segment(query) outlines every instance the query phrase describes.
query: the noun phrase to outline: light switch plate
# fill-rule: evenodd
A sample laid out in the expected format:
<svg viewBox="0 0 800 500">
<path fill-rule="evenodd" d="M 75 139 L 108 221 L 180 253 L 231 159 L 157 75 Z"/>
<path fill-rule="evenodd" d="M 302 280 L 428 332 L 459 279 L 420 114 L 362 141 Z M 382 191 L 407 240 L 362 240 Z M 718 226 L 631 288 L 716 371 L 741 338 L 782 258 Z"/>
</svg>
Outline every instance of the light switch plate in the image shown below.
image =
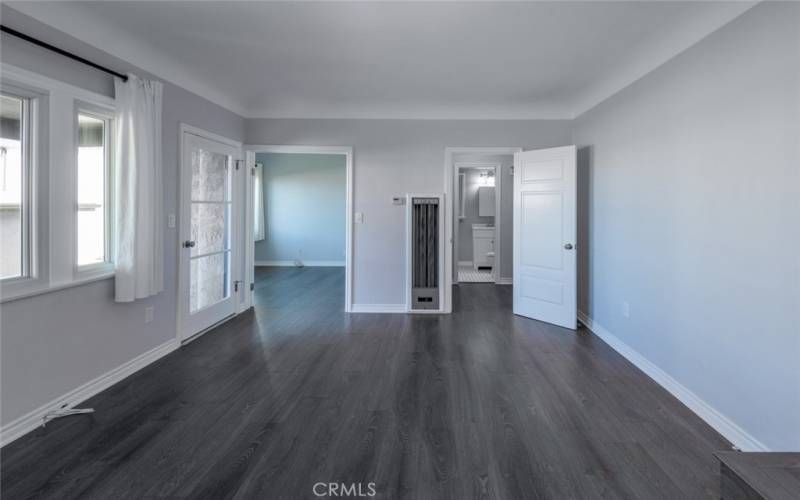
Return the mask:
<svg viewBox="0 0 800 500">
<path fill-rule="evenodd" d="M 149 323 L 153 321 L 154 317 L 154 306 L 149 306 L 145 308 L 145 323 Z"/>
<path fill-rule="evenodd" d="M 168 214 L 168 228 L 175 228 L 176 226 L 176 215 L 174 214 Z"/>
<path fill-rule="evenodd" d="M 364 221 L 364 214 L 361 212 L 356 212 L 355 215 L 355 223 L 363 223 Z"/>
</svg>

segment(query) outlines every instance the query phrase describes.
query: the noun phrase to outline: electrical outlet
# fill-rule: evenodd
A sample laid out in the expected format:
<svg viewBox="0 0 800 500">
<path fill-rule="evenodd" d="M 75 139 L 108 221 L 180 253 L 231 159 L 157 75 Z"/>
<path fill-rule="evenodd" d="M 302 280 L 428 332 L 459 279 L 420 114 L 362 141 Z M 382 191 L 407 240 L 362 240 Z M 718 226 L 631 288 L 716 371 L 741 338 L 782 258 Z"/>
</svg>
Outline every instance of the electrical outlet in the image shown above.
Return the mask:
<svg viewBox="0 0 800 500">
<path fill-rule="evenodd" d="M 149 323 L 153 321 L 154 319 L 154 306 L 147 306 L 149 307 L 145 307 L 145 323 Z"/>
<path fill-rule="evenodd" d="M 622 313 L 623 317 L 628 318 L 630 317 L 630 306 L 629 302 L 625 301 L 623 301 L 622 306 Z"/>
</svg>

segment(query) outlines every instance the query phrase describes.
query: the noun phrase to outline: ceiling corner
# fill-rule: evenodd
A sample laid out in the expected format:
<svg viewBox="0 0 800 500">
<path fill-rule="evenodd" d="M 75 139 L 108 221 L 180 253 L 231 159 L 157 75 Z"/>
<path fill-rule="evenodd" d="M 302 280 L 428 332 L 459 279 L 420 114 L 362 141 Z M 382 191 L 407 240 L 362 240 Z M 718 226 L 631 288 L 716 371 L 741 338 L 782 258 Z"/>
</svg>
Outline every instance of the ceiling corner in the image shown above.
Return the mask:
<svg viewBox="0 0 800 500">
<path fill-rule="evenodd" d="M 576 119 L 627 87 L 659 68 L 678 55 L 692 47 L 711 34 L 731 22 L 762 1 L 716 2 L 708 2 L 706 11 L 699 15 L 693 17 L 692 22 L 681 29 L 671 31 L 669 36 L 653 42 L 635 58 L 628 62 L 624 68 L 605 77 L 600 78 L 579 94 L 572 102 L 572 120 Z"/>
</svg>

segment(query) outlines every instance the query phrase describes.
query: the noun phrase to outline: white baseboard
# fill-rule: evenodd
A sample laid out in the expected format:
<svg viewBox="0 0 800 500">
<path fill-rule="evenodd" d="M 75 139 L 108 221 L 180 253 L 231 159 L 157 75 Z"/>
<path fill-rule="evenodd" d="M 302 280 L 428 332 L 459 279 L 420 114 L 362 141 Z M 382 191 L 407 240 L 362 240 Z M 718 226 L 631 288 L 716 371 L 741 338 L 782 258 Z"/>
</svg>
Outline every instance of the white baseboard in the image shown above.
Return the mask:
<svg viewBox="0 0 800 500">
<path fill-rule="evenodd" d="M 351 312 L 356 313 L 406 313 L 406 304 L 352 304 Z"/>
<path fill-rule="evenodd" d="M 770 451 L 767 447 L 709 404 L 631 347 L 590 318 L 584 313 L 578 310 L 578 319 L 591 331 L 657 383 L 669 392 L 735 446 L 743 451 Z"/>
<path fill-rule="evenodd" d="M 304 267 L 345 267 L 345 261 L 326 261 L 302 260 Z M 295 267 L 295 260 L 266 261 L 255 260 L 255 266 L 260 267 L 260 266 L 267 267 Z"/>
<path fill-rule="evenodd" d="M 513 278 L 509 277 L 502 277 L 495 283 L 498 285 L 513 285 Z"/>
<path fill-rule="evenodd" d="M 44 415 L 56 409 L 76 407 L 88 399 L 173 351 L 180 346 L 176 338 L 150 350 L 73 390 L 56 399 L 5 425 L 0 428 L 0 446 L 4 446 L 42 425 Z"/>
</svg>

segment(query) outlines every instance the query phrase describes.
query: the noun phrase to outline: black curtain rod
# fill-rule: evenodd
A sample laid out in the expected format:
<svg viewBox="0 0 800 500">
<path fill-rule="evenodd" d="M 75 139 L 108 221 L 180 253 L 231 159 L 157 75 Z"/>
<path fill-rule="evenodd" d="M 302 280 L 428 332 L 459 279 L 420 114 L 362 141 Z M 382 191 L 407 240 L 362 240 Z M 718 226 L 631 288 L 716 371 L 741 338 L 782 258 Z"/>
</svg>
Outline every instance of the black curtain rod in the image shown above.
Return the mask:
<svg viewBox="0 0 800 500">
<path fill-rule="evenodd" d="M 77 55 L 71 53 L 47 43 L 17 31 L 4 25 L 0 25 L 0 31 L 16 37 L 54 52 L 104 72 L 108 73 L 121 79 L 126 82 L 129 78 L 125 75 L 95 63 Z"/>
</svg>

